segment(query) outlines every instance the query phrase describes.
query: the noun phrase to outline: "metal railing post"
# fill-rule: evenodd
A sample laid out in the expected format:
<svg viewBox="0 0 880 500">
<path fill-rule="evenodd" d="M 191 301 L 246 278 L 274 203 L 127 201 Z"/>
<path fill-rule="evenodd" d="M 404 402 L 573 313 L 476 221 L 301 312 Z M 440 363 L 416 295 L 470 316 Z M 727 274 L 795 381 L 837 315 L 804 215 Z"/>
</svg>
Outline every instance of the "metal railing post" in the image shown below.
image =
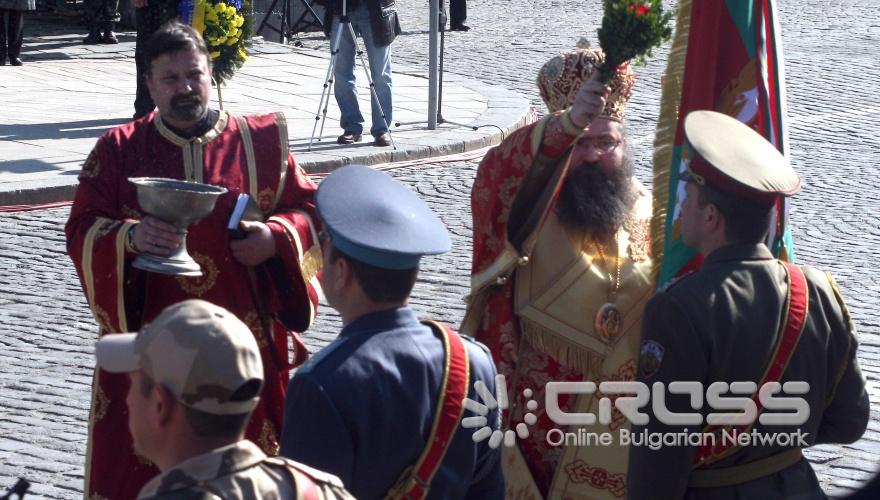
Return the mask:
<svg viewBox="0 0 880 500">
<path fill-rule="evenodd" d="M 437 129 L 439 82 L 438 56 L 439 48 L 439 0 L 429 0 L 429 85 L 428 108 L 428 129 L 432 130 Z"/>
</svg>

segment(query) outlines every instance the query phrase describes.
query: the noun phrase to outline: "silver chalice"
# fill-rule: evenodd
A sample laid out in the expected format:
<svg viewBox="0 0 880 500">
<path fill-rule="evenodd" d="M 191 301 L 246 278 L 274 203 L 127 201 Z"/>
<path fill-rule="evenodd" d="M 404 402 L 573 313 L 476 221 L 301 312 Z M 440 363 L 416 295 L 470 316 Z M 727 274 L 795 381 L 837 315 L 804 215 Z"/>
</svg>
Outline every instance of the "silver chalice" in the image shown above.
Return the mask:
<svg viewBox="0 0 880 500">
<path fill-rule="evenodd" d="M 164 178 L 141 177 L 128 179 L 137 186 L 137 194 L 140 207 L 147 213 L 175 226 L 181 238 L 181 245 L 175 252 L 167 256 L 161 256 L 145 252 L 139 255 L 132 264 L 136 268 L 147 271 L 170 275 L 187 276 L 202 276 L 202 271 L 199 265 L 187 252 L 186 243 L 187 227 L 210 214 L 213 210 L 218 197 L 227 192 L 226 188 L 217 186 Z"/>
</svg>

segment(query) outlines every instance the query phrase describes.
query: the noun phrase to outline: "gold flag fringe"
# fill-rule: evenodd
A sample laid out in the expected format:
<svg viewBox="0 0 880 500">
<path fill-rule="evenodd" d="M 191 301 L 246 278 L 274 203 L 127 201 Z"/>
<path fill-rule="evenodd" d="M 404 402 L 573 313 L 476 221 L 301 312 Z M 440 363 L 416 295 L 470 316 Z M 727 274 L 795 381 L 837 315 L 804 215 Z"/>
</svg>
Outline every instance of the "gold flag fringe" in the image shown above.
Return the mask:
<svg viewBox="0 0 880 500">
<path fill-rule="evenodd" d="M 656 286 L 664 255 L 665 240 L 665 226 L 668 210 L 674 210 L 674 206 L 669 206 L 669 181 L 672 167 L 671 162 L 678 122 L 690 26 L 692 0 L 679 0 L 675 33 L 669 55 L 665 75 L 662 83 L 661 104 L 654 144 L 653 171 L 653 214 L 651 222 L 651 237 L 653 257 L 652 272 L 652 279 Z"/>
</svg>

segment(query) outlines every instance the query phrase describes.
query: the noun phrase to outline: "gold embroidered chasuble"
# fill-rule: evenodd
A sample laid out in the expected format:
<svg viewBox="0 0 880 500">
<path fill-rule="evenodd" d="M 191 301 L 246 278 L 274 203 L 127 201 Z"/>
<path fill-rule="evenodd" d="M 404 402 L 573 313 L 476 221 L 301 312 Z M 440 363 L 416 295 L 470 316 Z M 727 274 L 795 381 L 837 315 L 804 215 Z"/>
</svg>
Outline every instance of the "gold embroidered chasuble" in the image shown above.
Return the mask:
<svg viewBox="0 0 880 500">
<path fill-rule="evenodd" d="M 316 187 L 296 163 L 288 150 L 287 125 L 281 113 L 236 118 L 221 111 L 217 124 L 203 135 L 186 140 L 170 131 L 156 112 L 105 133 L 85 161 L 66 231 L 68 249 L 101 335 L 137 330 L 168 305 L 196 296 L 229 309 L 248 325 L 256 337 L 264 359 L 265 379 L 261 400 L 247 428 L 247 436 L 269 454 L 276 454 L 283 415 L 283 396 L 291 365 L 302 362 L 308 354 L 297 333 L 306 330 L 316 314 L 318 285 L 316 275 L 321 263 L 313 198 Z M 126 249 L 125 240 L 129 228 L 145 215 L 137 200 L 136 186 L 127 179 L 141 176 L 173 178 L 224 186 L 230 191 L 219 197 L 212 214 L 188 228 L 187 249 L 204 270 L 201 277 L 168 276 L 140 271 L 130 266 L 135 255 Z M 132 499 L 143 484 L 157 472 L 154 466 L 134 452 L 128 431 L 125 398 L 128 387 L 127 376 L 95 371 L 86 466 L 86 497 Z M 257 267 L 242 266 L 232 257 L 227 224 L 239 193 L 250 193 L 265 216 L 278 254 Z M 288 339 L 292 337 L 295 352 L 288 354 Z"/>
<path fill-rule="evenodd" d="M 544 388 L 547 382 L 634 380 L 643 306 L 654 292 L 650 276 L 648 226 L 651 216 L 650 195 L 635 179 L 638 198 L 626 223 L 610 241 L 597 242 L 564 229 L 554 214 L 555 199 L 568 167 L 567 154 L 547 158 L 545 129 L 555 133 L 549 140 L 564 144 L 552 114 L 540 122 L 519 130 L 486 157 L 479 168 L 472 195 L 474 218 L 474 269 L 469 307 L 462 325 L 462 332 L 472 334 L 489 346 L 501 373 L 506 377 L 511 408 L 505 415 L 505 426 L 511 430 L 533 413 L 536 423 L 527 426 L 530 436 L 503 452 L 508 498 L 625 498 L 626 491 L 627 450 L 618 446 L 550 446 L 547 437 L 558 438 L 555 430 L 577 433 L 578 429 L 552 422 L 546 413 Z M 590 395 L 560 395 L 558 404 L 564 412 L 599 414 L 600 393 Z M 620 313 L 620 329 L 595 327 L 596 311 L 611 301 Z M 583 433 L 612 433 L 614 439 L 627 420 L 615 410 L 608 424 L 583 427 Z M 527 211 L 516 207 L 526 198 Z M 534 400 L 538 406 L 528 407 L 529 400 Z M 511 229 L 515 223 L 526 230 Z"/>
</svg>

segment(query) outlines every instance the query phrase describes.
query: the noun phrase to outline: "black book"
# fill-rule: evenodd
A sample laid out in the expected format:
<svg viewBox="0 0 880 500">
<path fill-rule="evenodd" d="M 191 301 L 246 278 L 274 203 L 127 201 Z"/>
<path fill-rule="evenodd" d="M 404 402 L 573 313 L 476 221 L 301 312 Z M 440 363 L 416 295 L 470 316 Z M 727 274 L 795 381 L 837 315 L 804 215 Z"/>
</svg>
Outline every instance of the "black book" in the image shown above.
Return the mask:
<svg viewBox="0 0 880 500">
<path fill-rule="evenodd" d="M 265 218 L 263 214 L 259 209 L 249 194 L 242 193 L 238 197 L 234 209 L 227 225 L 231 239 L 245 239 L 248 234 L 239 227 L 241 221 L 258 221 L 262 222 Z"/>
</svg>

